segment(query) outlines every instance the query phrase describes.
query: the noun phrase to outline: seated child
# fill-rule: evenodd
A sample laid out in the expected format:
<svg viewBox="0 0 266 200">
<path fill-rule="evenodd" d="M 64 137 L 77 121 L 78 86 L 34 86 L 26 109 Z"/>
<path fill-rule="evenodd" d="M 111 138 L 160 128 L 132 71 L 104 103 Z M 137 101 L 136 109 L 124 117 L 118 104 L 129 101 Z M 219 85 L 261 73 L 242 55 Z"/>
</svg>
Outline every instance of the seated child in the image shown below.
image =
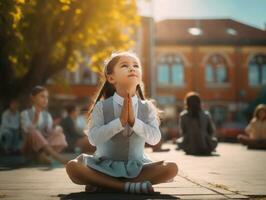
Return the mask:
<svg viewBox="0 0 266 200">
<path fill-rule="evenodd" d="M 177 165 L 173 162 L 164 162 L 166 161 L 152 162 L 144 153 L 144 146 L 146 141 L 148 144 L 155 145 L 160 141 L 161 137 L 156 109 L 145 97 L 141 88 L 142 80 L 142 71 L 139 59 L 133 54 L 125 51 L 121 53 L 113 54 L 106 63 L 104 71 L 106 79 L 96 99 L 95 105 L 93 105 L 88 130 L 88 136 L 90 143 L 96 147 L 96 153 L 92 156 L 84 154 L 67 163 L 66 170 L 71 180 L 77 184 L 86 185 L 86 191 L 93 191 L 100 188 L 110 188 L 118 191 L 122 191 L 132 193 L 152 193 L 154 190 L 152 185 L 169 181 L 175 177 L 177 173 Z"/>
</svg>

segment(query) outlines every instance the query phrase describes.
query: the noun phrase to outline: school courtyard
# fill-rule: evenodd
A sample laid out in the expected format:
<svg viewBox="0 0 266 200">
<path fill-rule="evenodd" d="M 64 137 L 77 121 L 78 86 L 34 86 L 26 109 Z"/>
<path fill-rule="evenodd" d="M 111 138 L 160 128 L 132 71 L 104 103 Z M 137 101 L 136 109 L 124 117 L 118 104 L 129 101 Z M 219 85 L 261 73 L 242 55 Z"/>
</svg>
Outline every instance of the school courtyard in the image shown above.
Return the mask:
<svg viewBox="0 0 266 200">
<path fill-rule="evenodd" d="M 161 153 L 152 153 L 151 149 L 147 148 L 146 150 L 150 157 L 156 160 L 173 160 L 179 165 L 179 173 L 174 182 L 157 185 L 155 187 L 156 193 L 153 195 L 132 195 L 112 192 L 96 193 L 84 193 L 84 186 L 74 185 L 68 178 L 63 165 L 55 164 L 53 168 L 34 164 L 28 165 L 23 164 L 23 160 L 18 157 L 0 157 L 0 199 L 15 200 L 23 199 L 28 200 L 34 199 L 43 200 L 49 199 L 54 200 L 83 200 L 87 199 L 92 200 L 126 200 L 137 199 L 141 200 L 156 199 L 266 199 L 266 151 L 252 150 L 247 150 L 245 147 L 238 144 L 226 143 L 220 143 L 217 149 L 216 155 L 210 157 L 190 156 L 185 155 L 180 151 L 176 151 L 174 144 L 165 144 L 164 147 L 171 148 L 171 152 Z M 72 158 L 75 155 L 67 155 Z"/>
</svg>

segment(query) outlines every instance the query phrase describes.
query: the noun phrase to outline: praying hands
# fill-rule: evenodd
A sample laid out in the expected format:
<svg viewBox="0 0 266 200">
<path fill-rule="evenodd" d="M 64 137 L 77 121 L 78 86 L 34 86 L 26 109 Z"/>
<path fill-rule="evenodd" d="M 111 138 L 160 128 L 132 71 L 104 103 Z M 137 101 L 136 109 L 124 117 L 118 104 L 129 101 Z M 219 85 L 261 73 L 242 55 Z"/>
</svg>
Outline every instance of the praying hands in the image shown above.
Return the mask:
<svg viewBox="0 0 266 200">
<path fill-rule="evenodd" d="M 135 117 L 133 107 L 132 100 L 129 94 L 129 92 L 126 97 L 124 99 L 123 105 L 120 117 L 120 119 L 122 126 L 126 126 L 124 125 L 129 124 L 129 126 L 133 127 L 133 126 L 135 122 Z"/>
</svg>

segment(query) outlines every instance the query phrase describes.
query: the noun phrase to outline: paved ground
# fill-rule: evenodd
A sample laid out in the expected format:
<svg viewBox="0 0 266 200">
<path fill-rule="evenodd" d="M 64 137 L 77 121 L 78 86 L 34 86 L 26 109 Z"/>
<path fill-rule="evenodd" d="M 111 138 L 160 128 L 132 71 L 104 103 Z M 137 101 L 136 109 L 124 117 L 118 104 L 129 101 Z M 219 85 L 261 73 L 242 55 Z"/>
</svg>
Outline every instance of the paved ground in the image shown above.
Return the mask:
<svg viewBox="0 0 266 200">
<path fill-rule="evenodd" d="M 161 193 L 153 196 L 137 195 L 132 195 L 117 193 L 99 193 L 89 194 L 84 192 L 84 187 L 72 183 L 68 178 L 62 166 L 56 166 L 53 168 L 35 165 L 19 166 L 15 165 L 24 161 L 19 158 L 13 159 L 0 157 L 0 199 L 8 199 L 12 200 L 23 199 L 59 199 L 63 200 L 108 199 L 120 200 L 134 199 L 138 199 L 142 200 L 147 199 L 266 199 L 266 151 L 262 151 L 248 150 L 242 145 L 222 143 L 218 147 L 216 156 L 207 157 L 191 156 L 184 155 L 184 152 L 176 151 L 174 145 L 170 144 L 164 145 L 172 150 L 167 153 L 151 153 L 151 149 L 147 149 L 147 153 L 154 159 L 159 160 L 163 159 L 175 161 L 179 166 L 180 171 L 179 174 L 172 183 L 161 184 L 155 186 L 155 190 Z M 10 168 L 3 167 L 7 164 L 14 167 Z"/>
</svg>

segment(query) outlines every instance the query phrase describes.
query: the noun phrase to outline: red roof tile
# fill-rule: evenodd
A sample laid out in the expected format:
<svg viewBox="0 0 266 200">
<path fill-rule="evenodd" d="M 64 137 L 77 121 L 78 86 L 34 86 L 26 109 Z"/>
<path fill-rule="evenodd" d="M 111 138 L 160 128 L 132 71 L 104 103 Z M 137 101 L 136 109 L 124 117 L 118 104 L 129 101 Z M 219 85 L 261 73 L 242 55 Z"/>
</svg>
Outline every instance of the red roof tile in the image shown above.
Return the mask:
<svg viewBox="0 0 266 200">
<path fill-rule="evenodd" d="M 246 44 L 253 45 L 251 44 L 262 45 L 266 45 L 266 31 L 245 24 L 229 19 L 172 19 L 170 20 L 165 20 L 157 22 L 155 26 L 156 34 L 156 44 L 241 44 Z M 189 28 L 194 28 L 192 27 L 196 27 L 202 30 L 202 35 L 193 35 L 188 32 Z"/>
</svg>

